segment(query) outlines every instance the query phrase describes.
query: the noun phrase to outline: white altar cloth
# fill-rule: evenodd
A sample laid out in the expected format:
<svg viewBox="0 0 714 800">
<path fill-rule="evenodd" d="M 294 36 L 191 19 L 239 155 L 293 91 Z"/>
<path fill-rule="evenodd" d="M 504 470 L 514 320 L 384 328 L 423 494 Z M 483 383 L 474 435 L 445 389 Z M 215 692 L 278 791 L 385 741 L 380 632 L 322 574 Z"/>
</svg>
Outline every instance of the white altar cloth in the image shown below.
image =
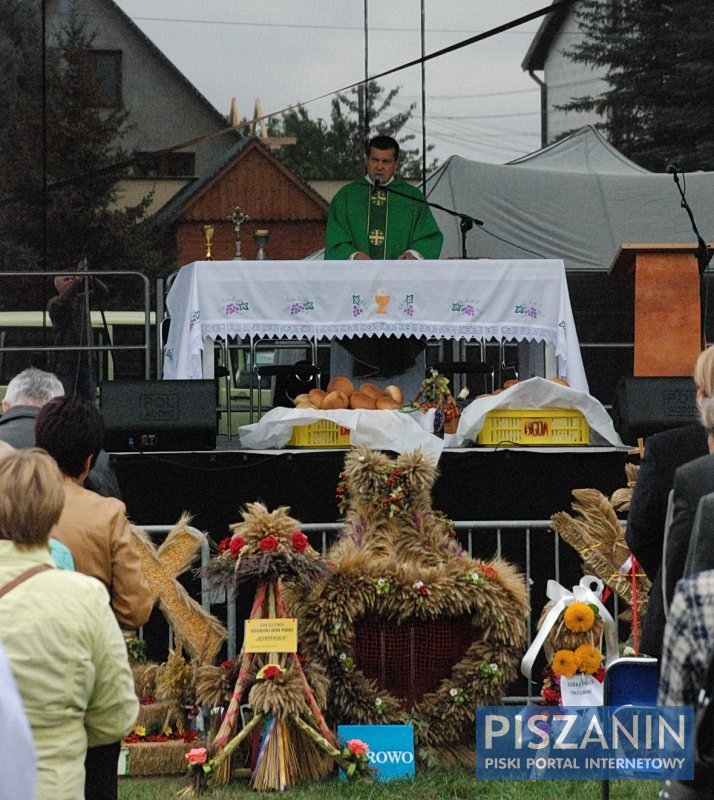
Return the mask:
<svg viewBox="0 0 714 800">
<path fill-rule="evenodd" d="M 193 262 L 180 269 L 167 297 L 167 306 L 172 319 L 165 353 L 164 378 L 194 379 L 203 377 L 202 356 L 205 341 L 228 337 L 289 337 L 422 336 L 440 338 L 488 339 L 544 342 L 553 346 L 559 375 L 580 391 L 588 391 L 562 260 L 481 260 L 321 262 L 303 261 L 261 261 Z"/>
</svg>

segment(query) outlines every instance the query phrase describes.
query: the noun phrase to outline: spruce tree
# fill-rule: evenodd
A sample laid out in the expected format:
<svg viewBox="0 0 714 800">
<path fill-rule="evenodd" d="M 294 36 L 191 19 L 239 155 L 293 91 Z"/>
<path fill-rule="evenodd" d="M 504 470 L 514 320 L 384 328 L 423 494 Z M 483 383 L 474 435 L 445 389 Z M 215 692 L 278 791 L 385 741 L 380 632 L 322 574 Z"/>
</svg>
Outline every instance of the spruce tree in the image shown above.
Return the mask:
<svg viewBox="0 0 714 800">
<path fill-rule="evenodd" d="M 614 146 L 634 161 L 653 171 L 664 171 L 668 163 L 675 163 L 685 170 L 714 170 L 714 49 L 711 42 L 714 25 L 714 4 L 709 0 L 672 0 L 662 3 L 645 0 L 583 0 L 576 5 L 576 16 L 585 38 L 582 43 L 564 52 L 570 60 L 605 69 L 608 87 L 599 95 L 581 97 L 561 106 L 562 110 L 595 111 L 604 119 L 599 125 Z"/>
</svg>

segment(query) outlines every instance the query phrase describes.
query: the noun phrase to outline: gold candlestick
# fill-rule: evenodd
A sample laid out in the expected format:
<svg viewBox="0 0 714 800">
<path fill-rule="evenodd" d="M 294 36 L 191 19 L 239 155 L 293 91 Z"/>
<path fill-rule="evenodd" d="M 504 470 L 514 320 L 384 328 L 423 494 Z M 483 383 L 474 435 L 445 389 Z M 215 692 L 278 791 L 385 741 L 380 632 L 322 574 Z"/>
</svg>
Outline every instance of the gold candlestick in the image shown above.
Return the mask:
<svg viewBox="0 0 714 800">
<path fill-rule="evenodd" d="M 211 224 L 204 224 L 201 228 L 202 234 L 205 242 L 206 248 L 204 260 L 212 260 L 212 241 L 215 231 L 215 226 Z"/>
</svg>

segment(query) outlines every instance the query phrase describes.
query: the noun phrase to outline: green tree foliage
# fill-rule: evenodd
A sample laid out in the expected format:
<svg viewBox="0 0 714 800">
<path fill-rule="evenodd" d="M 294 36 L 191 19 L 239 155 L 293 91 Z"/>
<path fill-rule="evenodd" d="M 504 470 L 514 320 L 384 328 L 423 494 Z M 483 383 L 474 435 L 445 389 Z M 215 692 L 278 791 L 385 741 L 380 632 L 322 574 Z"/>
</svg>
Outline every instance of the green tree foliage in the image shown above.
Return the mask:
<svg viewBox="0 0 714 800">
<path fill-rule="evenodd" d="M 584 41 L 565 53 L 573 61 L 605 69 L 608 88 L 598 96 L 579 97 L 559 108 L 566 110 L 598 112 L 605 120 L 599 125 L 613 144 L 632 160 L 653 171 L 663 171 L 668 163 L 676 163 L 686 170 L 713 170 L 714 166 L 714 50 L 711 43 L 714 26 L 714 4 L 709 0 L 673 0 L 663 3 L 646 0 L 584 0 L 575 6 Z"/>
<path fill-rule="evenodd" d="M 169 266 L 166 257 L 171 252 L 162 234 L 144 219 L 149 198 L 130 208 L 115 209 L 116 185 L 122 169 L 115 166 L 131 161 L 131 155 L 121 145 L 128 128 L 125 111 L 100 106 L 84 60 L 93 40 L 85 33 L 83 25 L 71 18 L 64 32 L 48 42 L 44 66 L 42 62 L 40 4 L 11 0 L 0 0 L 0 94 L 6 102 L 0 120 L 0 271 L 73 270 L 85 255 L 92 270 L 136 270 L 151 274 Z M 40 301 L 35 291 L 8 292 L 3 284 L 3 308 L 39 307 Z M 27 287 L 37 287 L 40 281 L 27 281 Z"/>
<path fill-rule="evenodd" d="M 339 94 L 332 100 L 329 126 L 323 119 L 312 120 L 302 105 L 269 121 L 269 134 L 276 136 L 296 136 L 297 144 L 285 146 L 276 155 L 298 175 L 306 180 L 351 180 L 363 172 L 365 144 L 364 129 L 365 104 L 361 87 L 351 90 L 349 95 Z M 412 103 L 406 111 L 390 114 L 391 105 L 400 90 L 396 88 L 388 92 L 373 81 L 367 84 L 366 113 L 371 137 L 379 134 L 393 136 L 400 144 L 400 174 L 404 177 L 417 179 L 421 178 L 421 159 L 418 149 L 407 145 L 415 139 L 415 135 L 402 131 L 405 125 L 412 117 L 417 104 Z M 434 160 L 426 169 L 431 170 L 437 164 Z"/>
</svg>

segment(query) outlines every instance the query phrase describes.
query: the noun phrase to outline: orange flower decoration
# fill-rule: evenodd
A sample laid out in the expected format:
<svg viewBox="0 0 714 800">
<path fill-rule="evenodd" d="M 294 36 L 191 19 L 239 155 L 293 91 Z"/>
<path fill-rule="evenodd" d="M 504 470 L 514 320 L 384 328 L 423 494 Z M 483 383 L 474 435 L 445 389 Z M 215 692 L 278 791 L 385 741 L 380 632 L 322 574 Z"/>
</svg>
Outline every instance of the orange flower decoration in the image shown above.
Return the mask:
<svg viewBox="0 0 714 800">
<path fill-rule="evenodd" d="M 579 671 L 591 675 L 596 673 L 601 666 L 602 656 L 599 650 L 593 646 L 587 643 L 579 646 L 573 653 L 577 662 Z"/>
<path fill-rule="evenodd" d="M 589 605 L 581 602 L 574 602 L 565 609 L 564 616 L 564 625 L 571 631 L 578 633 L 586 632 L 592 628 L 595 620 L 595 613 Z"/>
<path fill-rule="evenodd" d="M 572 677 L 577 672 L 578 666 L 577 660 L 573 651 L 567 650 L 559 650 L 554 654 L 551 666 L 554 674 L 558 676 Z"/>
</svg>

